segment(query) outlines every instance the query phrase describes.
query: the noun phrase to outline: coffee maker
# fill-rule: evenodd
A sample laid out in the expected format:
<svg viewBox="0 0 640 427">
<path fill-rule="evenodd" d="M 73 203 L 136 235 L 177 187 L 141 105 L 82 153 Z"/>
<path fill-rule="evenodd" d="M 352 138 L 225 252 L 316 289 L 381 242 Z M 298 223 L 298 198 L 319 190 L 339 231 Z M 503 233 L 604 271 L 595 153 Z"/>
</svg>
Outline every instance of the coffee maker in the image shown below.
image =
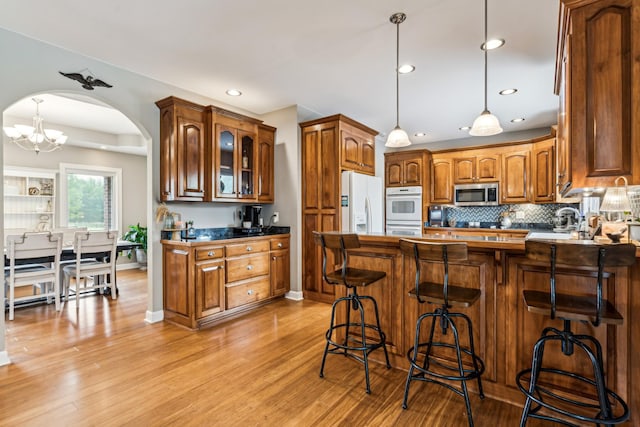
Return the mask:
<svg viewBox="0 0 640 427">
<path fill-rule="evenodd" d="M 248 205 L 244 207 L 243 220 L 245 222 L 251 222 L 251 226 L 252 228 L 261 226 L 260 221 L 260 217 L 262 206 L 258 205 Z"/>
</svg>

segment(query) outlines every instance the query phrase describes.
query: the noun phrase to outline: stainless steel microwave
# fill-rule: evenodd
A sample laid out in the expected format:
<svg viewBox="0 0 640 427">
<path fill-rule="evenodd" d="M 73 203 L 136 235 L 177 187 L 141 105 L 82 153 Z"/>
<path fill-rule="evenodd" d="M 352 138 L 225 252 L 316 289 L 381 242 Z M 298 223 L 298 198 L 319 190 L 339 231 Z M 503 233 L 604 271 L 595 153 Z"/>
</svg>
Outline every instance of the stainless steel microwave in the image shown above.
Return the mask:
<svg viewBox="0 0 640 427">
<path fill-rule="evenodd" d="M 457 206 L 495 206 L 499 204 L 499 186 L 497 182 L 493 182 L 491 183 L 463 184 L 454 186 L 454 204 Z"/>
</svg>

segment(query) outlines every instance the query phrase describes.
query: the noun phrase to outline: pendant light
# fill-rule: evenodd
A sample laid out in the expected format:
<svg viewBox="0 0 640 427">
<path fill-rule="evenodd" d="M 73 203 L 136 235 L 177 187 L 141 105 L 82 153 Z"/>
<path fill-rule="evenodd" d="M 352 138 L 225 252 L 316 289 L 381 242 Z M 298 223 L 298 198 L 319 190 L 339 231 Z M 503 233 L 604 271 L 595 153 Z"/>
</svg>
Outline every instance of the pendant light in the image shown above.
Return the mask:
<svg viewBox="0 0 640 427">
<path fill-rule="evenodd" d="M 470 135 L 475 136 L 489 136 L 501 133 L 503 130 L 500 125 L 498 118 L 489 111 L 487 107 L 487 56 L 488 52 L 487 45 L 488 35 L 487 37 L 488 18 L 487 20 L 488 13 L 487 0 L 485 0 L 484 3 L 484 42 L 481 48 L 484 52 L 484 110 L 475 120 L 469 132 Z"/>
<path fill-rule="evenodd" d="M 407 134 L 399 125 L 399 25 L 406 20 L 406 15 L 403 13 L 395 13 L 390 18 L 390 22 L 396 25 L 397 31 L 396 56 L 396 126 L 389 134 L 385 146 L 395 148 L 409 146 L 411 143 Z"/>
</svg>

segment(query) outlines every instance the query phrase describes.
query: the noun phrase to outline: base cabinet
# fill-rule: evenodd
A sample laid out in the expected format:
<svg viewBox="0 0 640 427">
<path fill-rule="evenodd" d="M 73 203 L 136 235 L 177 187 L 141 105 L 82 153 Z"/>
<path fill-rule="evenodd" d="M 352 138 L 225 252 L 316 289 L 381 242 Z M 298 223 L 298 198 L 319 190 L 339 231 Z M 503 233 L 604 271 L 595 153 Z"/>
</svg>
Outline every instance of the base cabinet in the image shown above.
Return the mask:
<svg viewBox="0 0 640 427">
<path fill-rule="evenodd" d="M 197 329 L 211 325 L 246 312 L 277 297 L 282 297 L 289 289 L 289 243 L 290 235 L 283 235 L 252 237 L 217 241 L 213 244 L 163 240 L 163 274 L 164 316 L 165 320 L 193 329 Z"/>
</svg>

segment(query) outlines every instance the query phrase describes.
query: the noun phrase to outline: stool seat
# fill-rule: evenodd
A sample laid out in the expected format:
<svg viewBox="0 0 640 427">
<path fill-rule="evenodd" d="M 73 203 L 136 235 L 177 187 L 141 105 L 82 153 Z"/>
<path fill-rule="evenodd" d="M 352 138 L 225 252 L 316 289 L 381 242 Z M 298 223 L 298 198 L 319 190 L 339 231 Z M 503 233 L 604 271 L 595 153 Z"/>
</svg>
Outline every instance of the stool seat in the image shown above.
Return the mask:
<svg viewBox="0 0 640 427">
<path fill-rule="evenodd" d="M 596 322 L 597 314 L 597 301 L 596 297 L 590 296 L 579 296 L 556 293 L 555 299 L 555 317 L 568 320 Z M 529 290 L 524 290 L 523 295 L 525 304 L 529 312 L 550 316 L 552 311 L 551 294 L 548 292 Z M 623 317 L 608 300 L 603 300 L 600 312 L 600 321 L 603 323 L 619 325 L 623 323 Z"/>
<path fill-rule="evenodd" d="M 342 269 L 327 274 L 328 283 L 343 284 L 348 287 L 353 287 L 355 286 L 364 287 L 376 282 L 386 276 L 386 272 L 359 269 L 347 267 L 345 271 L 345 276 L 343 281 Z"/>
<path fill-rule="evenodd" d="M 466 308 L 474 304 L 481 297 L 481 291 L 477 289 L 449 285 L 446 301 L 449 308 L 454 306 Z M 424 298 L 426 302 L 440 305 L 445 304 L 444 288 L 442 284 L 426 282 L 419 283 L 417 291 L 414 289 L 409 292 L 409 296 L 416 298 L 420 297 Z"/>
</svg>

